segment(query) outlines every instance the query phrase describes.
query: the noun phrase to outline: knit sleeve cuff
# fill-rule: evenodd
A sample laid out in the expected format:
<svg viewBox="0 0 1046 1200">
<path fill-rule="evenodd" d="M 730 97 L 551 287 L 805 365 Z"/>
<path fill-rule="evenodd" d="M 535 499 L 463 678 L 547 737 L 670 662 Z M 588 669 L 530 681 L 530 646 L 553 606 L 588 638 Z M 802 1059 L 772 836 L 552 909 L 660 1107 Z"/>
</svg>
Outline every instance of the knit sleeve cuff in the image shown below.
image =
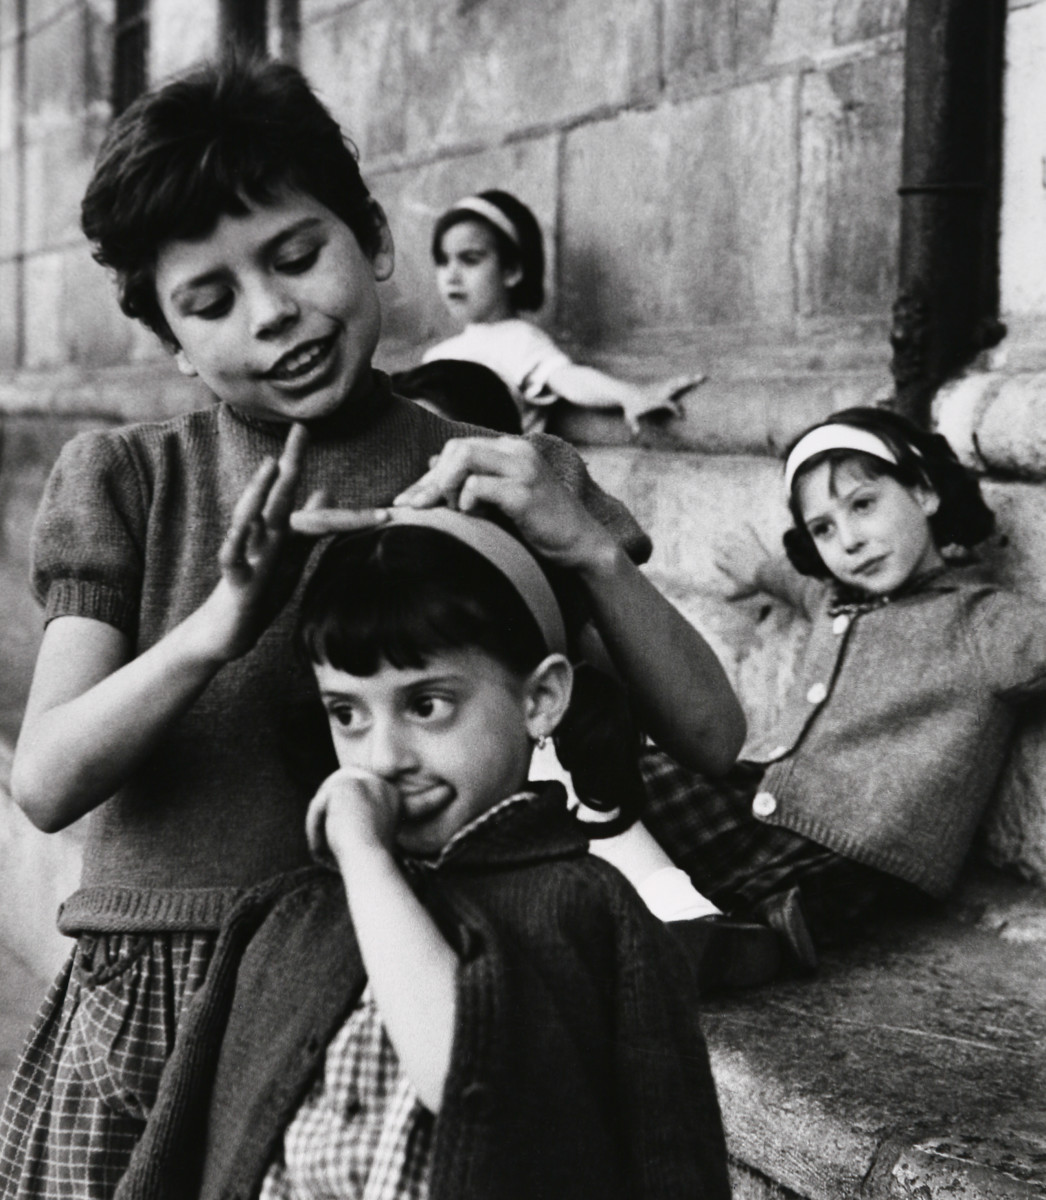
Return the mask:
<svg viewBox="0 0 1046 1200">
<path fill-rule="evenodd" d="M 123 594 L 110 585 L 97 581 L 69 578 L 51 581 L 46 598 L 44 617 L 46 623 L 57 617 L 68 616 L 80 616 L 95 619 L 115 627 L 124 633 L 133 634 L 136 622 L 136 608 L 134 599 Z"/>
</svg>

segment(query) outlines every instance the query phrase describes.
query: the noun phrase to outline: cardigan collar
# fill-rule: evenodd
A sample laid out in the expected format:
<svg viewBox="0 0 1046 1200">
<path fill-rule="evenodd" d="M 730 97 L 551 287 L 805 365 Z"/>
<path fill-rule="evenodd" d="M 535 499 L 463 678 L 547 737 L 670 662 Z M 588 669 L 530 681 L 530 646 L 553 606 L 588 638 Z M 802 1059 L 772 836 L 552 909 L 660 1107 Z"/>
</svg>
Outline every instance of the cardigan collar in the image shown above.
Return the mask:
<svg viewBox="0 0 1046 1200">
<path fill-rule="evenodd" d="M 535 789 L 510 796 L 482 814 L 456 833 L 434 858 L 408 858 L 407 864 L 425 873 L 480 867 L 516 865 L 574 856 L 587 852 L 588 840 L 583 829 L 567 809 L 565 788 L 558 781 L 535 784 Z"/>
</svg>

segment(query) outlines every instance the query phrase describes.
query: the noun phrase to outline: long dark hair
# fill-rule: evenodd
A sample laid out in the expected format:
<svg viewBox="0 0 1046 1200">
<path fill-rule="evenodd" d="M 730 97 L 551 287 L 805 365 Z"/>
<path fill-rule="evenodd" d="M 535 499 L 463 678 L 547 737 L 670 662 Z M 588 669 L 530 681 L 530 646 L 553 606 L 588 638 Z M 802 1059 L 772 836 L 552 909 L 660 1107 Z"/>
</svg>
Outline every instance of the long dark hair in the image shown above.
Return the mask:
<svg viewBox="0 0 1046 1200">
<path fill-rule="evenodd" d="M 305 589 L 298 624 L 299 641 L 309 659 L 358 676 L 374 675 L 385 662 L 399 669 L 422 667 L 435 653 L 476 647 L 519 676 L 527 675 L 550 653 L 536 619 L 508 579 L 485 557 L 445 532 L 429 528 L 393 525 L 336 537 L 324 551 Z M 620 812 L 614 822 L 585 827 L 591 836 L 616 832 L 636 819 L 644 792 L 638 764 L 640 742 L 621 683 L 586 663 L 577 667 L 570 707 L 555 736 L 557 752 L 580 798 L 593 809 Z M 571 592 L 570 581 L 548 573 L 566 620 L 569 641 L 572 625 L 577 632 L 578 594 Z"/>
<path fill-rule="evenodd" d="M 811 457 L 798 469 L 789 494 L 789 508 L 795 526 L 784 534 L 784 548 L 794 568 L 804 575 L 825 579 L 831 578 L 804 523 L 799 506 L 797 482 L 820 464 L 859 458 L 865 468 L 877 475 L 888 475 L 906 487 L 926 486 L 934 490 L 939 500 L 938 510 L 927 519 L 937 547 L 957 546 L 971 548 L 986 539 L 994 529 L 995 517 L 984 501 L 976 477 L 961 464 L 944 436 L 921 429 L 901 414 L 883 408 L 855 407 L 839 411 L 807 430 L 790 445 L 789 451 L 814 428 L 839 423 L 876 435 L 897 457 L 897 465 L 850 449 L 831 450 Z"/>
</svg>

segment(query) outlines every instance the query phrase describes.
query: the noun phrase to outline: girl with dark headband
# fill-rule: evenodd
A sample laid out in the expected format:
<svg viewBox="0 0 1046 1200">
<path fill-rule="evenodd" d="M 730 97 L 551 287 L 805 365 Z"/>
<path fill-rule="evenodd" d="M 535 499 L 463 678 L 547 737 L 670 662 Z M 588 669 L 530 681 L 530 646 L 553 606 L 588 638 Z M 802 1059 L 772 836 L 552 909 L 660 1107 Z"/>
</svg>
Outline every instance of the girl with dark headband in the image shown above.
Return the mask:
<svg viewBox="0 0 1046 1200">
<path fill-rule="evenodd" d="M 912 909 L 951 890 L 1003 767 L 1021 700 L 1046 691 L 1046 607 L 993 584 L 968 551 L 991 534 L 994 522 L 973 476 L 960 464 L 946 440 L 885 409 L 853 408 L 835 414 L 800 437 L 786 456 L 785 481 L 794 526 L 783 536 L 787 558 L 771 556 L 753 532 L 719 548 L 718 565 L 734 583 L 734 598 L 764 592 L 791 606 L 811 623 L 808 645 L 776 725 L 727 778 L 711 782 L 654 753 L 643 763 L 649 795 L 644 821 L 701 890 L 730 914 L 765 920 L 782 934 L 795 966 L 814 968 L 819 947 L 856 938 L 866 917 L 890 909 Z"/>
<path fill-rule="evenodd" d="M 275 902 L 257 903 L 247 928 L 260 924 L 234 978 L 223 967 L 237 958 L 234 942 L 219 948 L 211 974 L 229 980 L 230 996 L 208 995 L 168 1066 L 166 1101 L 155 1114 L 120 1196 L 259 1195 L 264 1200 L 333 1195 L 479 1200 L 559 1196 L 597 1200 L 729 1195 L 724 1140 L 708 1060 L 697 1022 L 697 984 L 671 937 L 618 872 L 587 852 L 587 833 L 569 814 L 562 785 L 527 782 L 533 747 L 560 729 L 571 705 L 570 623 L 545 573 L 521 542 L 492 522 L 441 508 L 396 511 L 384 526 L 335 538 L 322 555 L 303 598 L 298 632 L 326 710 L 340 768 L 320 787 L 305 821 L 316 858 L 332 866 L 291 882 Z M 600 796 L 640 791 L 634 738 L 612 715 L 602 723 Z M 232 1011 L 216 1066 L 208 1052 L 229 1003 Z M 205 1137 L 196 1106 L 210 1099 Z M 185 1076 L 193 1057 L 205 1070 Z"/>
</svg>

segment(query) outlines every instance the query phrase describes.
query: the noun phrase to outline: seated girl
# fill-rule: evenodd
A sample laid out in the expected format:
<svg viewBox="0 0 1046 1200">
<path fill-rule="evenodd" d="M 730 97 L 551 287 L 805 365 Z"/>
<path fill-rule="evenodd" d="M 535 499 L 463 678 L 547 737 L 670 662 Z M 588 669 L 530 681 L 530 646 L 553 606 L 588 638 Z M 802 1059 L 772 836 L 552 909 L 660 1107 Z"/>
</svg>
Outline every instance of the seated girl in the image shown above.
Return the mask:
<svg viewBox="0 0 1046 1200">
<path fill-rule="evenodd" d="M 164 1092 L 118 1197 L 259 1195 L 266 1200 L 342 1195 L 460 1200 L 698 1196 L 711 1200 L 729 1195 L 724 1140 L 706 1050 L 698 1027 L 696 983 L 669 935 L 616 870 L 587 852 L 587 834 L 568 813 L 562 785 L 527 782 L 533 748 L 560 728 L 572 699 L 564 612 L 548 578 L 524 546 L 497 524 L 442 508 L 397 511 L 388 525 L 333 540 L 305 589 L 299 629 L 328 718 L 340 768 L 320 787 L 305 818 L 310 846 L 333 870 L 317 869 L 241 906 L 216 953 L 211 986 L 169 1063 Z M 639 799 L 638 743 L 611 719 L 603 722 L 601 797 Z M 236 974 L 236 937 L 252 937 Z"/>
<path fill-rule="evenodd" d="M 424 363 L 445 359 L 475 361 L 492 369 L 508 384 L 520 408 L 524 433 L 544 429 L 550 406 L 561 400 L 585 408 L 620 410 L 633 433 L 639 430 L 639 417 L 658 413 L 679 414 L 679 396 L 701 381 L 701 376 L 682 377 L 643 386 L 620 380 L 594 368 L 573 363 L 545 332 L 519 314 L 536 312 L 543 306 L 545 257 L 542 232 L 532 211 L 514 196 L 498 189 L 460 199 L 436 221 L 431 246 L 441 298 L 452 318 L 463 327 L 462 332 L 430 348 L 423 356 Z"/>
<path fill-rule="evenodd" d="M 994 585 L 967 552 L 992 532 L 994 520 L 972 475 L 963 468 L 942 436 L 920 430 L 896 413 L 858 407 L 837 413 L 799 438 L 787 456 L 785 479 L 794 526 L 784 537 L 787 560 L 770 556 L 753 532 L 719 549 L 718 564 L 733 582 L 735 598 L 763 592 L 783 600 L 811 622 L 809 642 L 778 725 L 727 778 L 713 782 L 653 753 L 644 763 L 649 795 L 644 822 L 701 890 L 730 914 L 765 920 L 783 935 L 795 965 L 813 969 L 818 948 L 856 937 L 866 916 L 899 906 L 910 909 L 950 891 L 1000 774 L 1021 699 L 1046 691 L 1046 606 Z"/>
</svg>

